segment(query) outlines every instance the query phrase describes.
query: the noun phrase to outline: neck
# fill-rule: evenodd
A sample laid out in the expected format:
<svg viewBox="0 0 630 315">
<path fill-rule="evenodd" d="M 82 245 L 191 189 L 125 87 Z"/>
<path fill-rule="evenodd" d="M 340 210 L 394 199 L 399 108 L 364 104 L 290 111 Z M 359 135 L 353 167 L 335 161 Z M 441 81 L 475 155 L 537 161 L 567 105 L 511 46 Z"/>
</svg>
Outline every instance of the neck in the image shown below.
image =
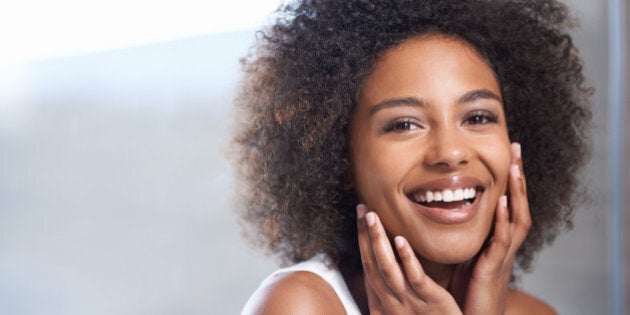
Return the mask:
<svg viewBox="0 0 630 315">
<path fill-rule="evenodd" d="M 449 284 L 451 280 L 455 267 L 455 265 L 449 264 L 443 264 L 437 263 L 423 259 L 419 257 L 421 265 L 426 275 L 427 275 L 435 282 L 439 285 L 446 289 L 448 289 Z"/>
</svg>

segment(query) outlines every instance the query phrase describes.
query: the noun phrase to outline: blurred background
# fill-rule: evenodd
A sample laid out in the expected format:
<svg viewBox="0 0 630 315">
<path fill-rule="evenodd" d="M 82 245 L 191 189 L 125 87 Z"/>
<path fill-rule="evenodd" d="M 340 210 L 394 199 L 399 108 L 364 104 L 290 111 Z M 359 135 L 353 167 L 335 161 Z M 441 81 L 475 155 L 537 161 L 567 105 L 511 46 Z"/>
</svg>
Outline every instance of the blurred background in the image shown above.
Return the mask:
<svg viewBox="0 0 630 315">
<path fill-rule="evenodd" d="M 226 155 L 232 124 L 231 103 L 240 74 L 238 61 L 254 43 L 254 30 L 265 24 L 280 1 L 208 1 L 184 0 L 168 2 L 141 0 L 82 1 L 64 0 L 50 2 L 27 0 L 12 4 L 0 4 L 0 236 L 0 314 L 237 314 L 251 293 L 276 264 L 244 240 L 231 201 L 235 187 Z M 628 165 L 623 157 L 628 155 L 628 110 L 620 93 L 628 88 L 618 76 L 630 73 L 621 59 L 628 26 L 621 23 L 626 12 L 613 9 L 624 1 L 606 1 L 565 0 L 581 23 L 573 33 L 575 42 L 582 54 L 589 83 L 595 87 L 593 155 L 582 176 L 593 201 L 577 211 L 574 230 L 562 235 L 539 255 L 533 272 L 522 277 L 521 287 L 553 305 L 562 314 L 621 314 L 630 309 L 623 288 L 626 262 L 623 225 L 630 215 L 623 199 L 630 187 Z"/>
</svg>

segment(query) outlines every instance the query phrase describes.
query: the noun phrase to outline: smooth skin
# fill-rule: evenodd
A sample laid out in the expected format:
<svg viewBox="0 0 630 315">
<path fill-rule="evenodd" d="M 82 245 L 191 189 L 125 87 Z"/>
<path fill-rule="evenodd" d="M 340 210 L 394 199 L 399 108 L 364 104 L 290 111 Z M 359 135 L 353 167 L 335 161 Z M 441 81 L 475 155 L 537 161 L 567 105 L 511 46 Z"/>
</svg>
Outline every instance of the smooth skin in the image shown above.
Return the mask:
<svg viewBox="0 0 630 315">
<path fill-rule="evenodd" d="M 524 240 L 531 225 L 519 144 L 509 142 L 499 85 L 492 70 L 470 45 L 461 40 L 440 35 L 426 35 L 410 39 L 384 54 L 364 83 L 351 122 L 351 156 L 354 184 L 362 204 L 357 206 L 358 234 L 364 273 L 356 275 L 343 275 L 362 313 L 379 314 L 554 314 L 553 310 L 541 301 L 508 286 L 516 251 Z M 265 314 L 345 314 L 345 310 L 332 289 L 324 280 L 309 272 L 294 272 L 277 279 L 266 291 L 257 296 L 246 313 Z M 410 194 L 417 191 L 454 187 L 460 185 L 477 187 L 479 192 L 474 203 L 461 216 L 446 212 L 437 216 L 411 200 Z"/>
</svg>

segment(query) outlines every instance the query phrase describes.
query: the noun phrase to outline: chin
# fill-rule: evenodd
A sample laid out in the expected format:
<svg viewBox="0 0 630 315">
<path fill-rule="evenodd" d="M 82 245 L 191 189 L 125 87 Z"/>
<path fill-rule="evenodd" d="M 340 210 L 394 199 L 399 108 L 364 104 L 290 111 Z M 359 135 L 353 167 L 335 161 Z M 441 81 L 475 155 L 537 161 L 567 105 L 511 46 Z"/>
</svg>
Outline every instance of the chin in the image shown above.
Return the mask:
<svg viewBox="0 0 630 315">
<path fill-rule="evenodd" d="M 415 251 L 419 256 L 434 263 L 445 264 L 459 264 L 469 260 L 479 253 L 487 237 L 488 233 L 470 232 L 468 233 L 454 233 L 457 235 L 437 235 L 427 242 L 431 246 L 425 246 L 419 242 Z M 484 237 L 476 237 L 476 239 L 471 240 L 469 235 L 484 235 Z"/>
<path fill-rule="evenodd" d="M 465 262 L 473 258 L 479 251 L 480 247 L 475 251 L 470 251 L 462 252 L 462 251 L 455 253 L 430 253 L 426 255 L 420 255 L 425 259 L 435 263 L 449 265 L 456 264 L 460 264 Z"/>
</svg>

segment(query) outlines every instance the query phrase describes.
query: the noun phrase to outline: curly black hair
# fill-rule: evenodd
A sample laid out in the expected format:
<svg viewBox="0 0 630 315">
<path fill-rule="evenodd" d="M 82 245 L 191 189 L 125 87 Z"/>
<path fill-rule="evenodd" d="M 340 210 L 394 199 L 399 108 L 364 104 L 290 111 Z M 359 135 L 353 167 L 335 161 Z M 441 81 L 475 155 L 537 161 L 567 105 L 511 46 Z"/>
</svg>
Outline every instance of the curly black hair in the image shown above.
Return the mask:
<svg viewBox="0 0 630 315">
<path fill-rule="evenodd" d="M 349 122 L 361 85 L 383 53 L 413 37 L 425 34 L 440 34 L 464 40 L 477 49 L 497 75 L 503 97 L 510 140 L 522 144 L 524 169 L 528 184 L 528 196 L 533 224 L 525 241 L 517 253 L 517 264 L 528 271 L 535 253 L 546 243 L 551 243 L 562 228 L 571 228 L 572 212 L 580 200 L 577 172 L 588 156 L 589 98 L 593 91 L 583 83 L 582 63 L 567 31 L 575 24 L 564 4 L 551 0 L 395 0 L 304 0 L 280 8 L 274 25 L 258 33 L 256 49 L 242 61 L 244 76 L 240 92 L 235 100 L 238 123 L 234 140 L 236 157 L 234 161 L 240 180 L 241 217 L 255 228 L 249 237 L 283 258 L 284 263 L 304 260 L 319 252 L 327 253 L 341 266 L 355 271 L 361 268 L 356 228 L 356 192 L 349 188 Z"/>
</svg>

